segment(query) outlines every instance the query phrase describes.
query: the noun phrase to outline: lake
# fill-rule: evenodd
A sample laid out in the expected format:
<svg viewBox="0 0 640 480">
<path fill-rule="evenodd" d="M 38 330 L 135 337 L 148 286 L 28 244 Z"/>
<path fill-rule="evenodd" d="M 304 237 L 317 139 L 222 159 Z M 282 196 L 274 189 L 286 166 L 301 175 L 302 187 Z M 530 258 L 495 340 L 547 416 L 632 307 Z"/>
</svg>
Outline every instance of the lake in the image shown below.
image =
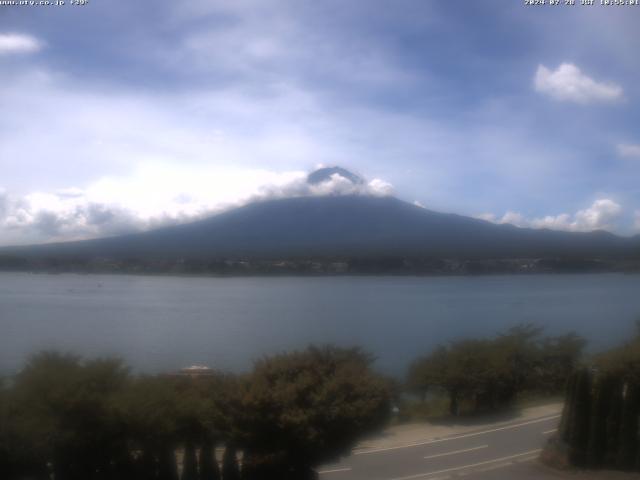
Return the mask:
<svg viewBox="0 0 640 480">
<path fill-rule="evenodd" d="M 219 278 L 152 276 L 0 273 L 0 372 L 11 372 L 19 368 L 30 353 L 43 349 L 57 349 L 89 356 L 118 355 L 137 371 L 154 372 L 172 370 L 197 363 L 234 371 L 249 370 L 252 360 L 263 354 L 303 347 L 312 342 L 362 346 L 377 357 L 376 366 L 385 373 L 402 375 L 411 360 L 443 342 L 462 337 L 491 335 L 517 323 L 530 322 L 544 326 L 551 335 L 574 330 L 588 339 L 593 350 L 608 347 L 624 340 L 633 330 L 633 322 L 640 317 L 640 275 L 611 274 L 450 277 L 353 277 Z"/>
</svg>

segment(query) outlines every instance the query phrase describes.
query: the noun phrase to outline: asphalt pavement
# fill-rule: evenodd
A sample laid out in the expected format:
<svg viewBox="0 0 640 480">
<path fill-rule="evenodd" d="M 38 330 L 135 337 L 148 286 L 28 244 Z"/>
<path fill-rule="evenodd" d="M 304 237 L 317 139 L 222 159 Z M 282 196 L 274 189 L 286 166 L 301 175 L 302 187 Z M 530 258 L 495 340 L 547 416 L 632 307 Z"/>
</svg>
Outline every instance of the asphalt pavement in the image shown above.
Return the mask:
<svg viewBox="0 0 640 480">
<path fill-rule="evenodd" d="M 319 470 L 321 480 L 442 480 L 461 477 L 480 480 L 530 480 L 558 478 L 539 466 L 536 461 L 547 438 L 555 432 L 560 418 L 558 412 L 535 418 L 522 418 L 509 423 L 499 423 L 491 425 L 484 425 L 476 430 L 401 444 L 356 450 L 352 455 L 335 464 L 322 466 Z"/>
</svg>

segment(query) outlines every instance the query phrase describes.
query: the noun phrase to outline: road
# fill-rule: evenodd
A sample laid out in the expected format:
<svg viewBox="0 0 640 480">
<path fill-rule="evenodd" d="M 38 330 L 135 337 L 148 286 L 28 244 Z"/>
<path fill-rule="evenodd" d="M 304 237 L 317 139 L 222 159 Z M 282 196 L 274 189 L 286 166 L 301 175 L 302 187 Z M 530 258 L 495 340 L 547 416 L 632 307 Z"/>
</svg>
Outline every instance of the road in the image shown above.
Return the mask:
<svg viewBox="0 0 640 480">
<path fill-rule="evenodd" d="M 494 480 L 514 479 L 535 480 L 555 476 L 545 473 L 536 466 L 535 462 L 545 441 L 556 429 L 560 416 L 555 414 L 539 418 L 534 418 L 512 423 L 486 427 L 480 430 L 457 435 L 408 444 L 357 451 L 337 464 L 323 466 L 319 471 L 321 480 L 441 480 L 464 476 L 471 479 Z"/>
</svg>

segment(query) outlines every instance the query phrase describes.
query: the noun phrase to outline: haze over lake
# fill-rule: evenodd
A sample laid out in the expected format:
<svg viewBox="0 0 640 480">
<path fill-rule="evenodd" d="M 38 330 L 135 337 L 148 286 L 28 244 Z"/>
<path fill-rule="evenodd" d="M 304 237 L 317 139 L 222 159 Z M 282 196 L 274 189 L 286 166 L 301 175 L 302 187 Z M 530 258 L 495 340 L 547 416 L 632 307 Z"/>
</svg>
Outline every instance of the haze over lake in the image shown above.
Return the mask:
<svg viewBox="0 0 640 480">
<path fill-rule="evenodd" d="M 42 349 L 55 348 L 90 356 L 119 355 L 138 371 L 155 372 L 170 370 L 197 363 L 234 371 L 248 370 L 253 360 L 262 354 L 303 347 L 312 342 L 362 346 L 377 356 L 377 368 L 386 373 L 402 375 L 410 361 L 440 343 L 465 336 L 488 336 L 523 321 L 545 326 L 550 335 L 574 330 L 588 339 L 590 348 L 606 347 L 623 340 L 632 330 L 634 321 L 640 317 L 640 275 L 603 274 L 597 275 L 536 275 L 460 277 L 339 277 L 229 278 L 129 276 L 125 275 L 23 274 L 1 273 L 0 278 L 0 372 L 17 370 L 28 355 Z"/>
</svg>

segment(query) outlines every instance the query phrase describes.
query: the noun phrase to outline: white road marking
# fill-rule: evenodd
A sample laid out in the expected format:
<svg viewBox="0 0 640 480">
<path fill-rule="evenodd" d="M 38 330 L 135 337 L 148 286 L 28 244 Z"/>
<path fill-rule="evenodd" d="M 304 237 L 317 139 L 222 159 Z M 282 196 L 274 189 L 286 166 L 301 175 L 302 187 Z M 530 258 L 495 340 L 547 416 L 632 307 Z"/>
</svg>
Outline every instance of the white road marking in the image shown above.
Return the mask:
<svg viewBox="0 0 640 480">
<path fill-rule="evenodd" d="M 326 474 L 334 473 L 351 471 L 352 470 L 349 466 L 348 468 L 338 468 L 334 469 L 326 470 L 319 471 L 317 472 L 319 475 Z"/>
<path fill-rule="evenodd" d="M 436 471 L 417 474 L 408 476 L 391 478 L 390 480 L 410 480 L 445 473 L 469 469 L 497 462 L 502 462 L 520 457 L 527 456 L 540 452 L 542 449 L 538 449 L 499 458 L 476 463 L 457 467 L 453 467 Z M 505 466 L 510 465 L 507 462 Z"/>
<path fill-rule="evenodd" d="M 370 454 L 413 447 L 428 445 L 472 437 L 500 431 L 507 430 L 560 418 L 561 414 L 553 416 L 542 418 L 525 422 L 518 424 L 501 427 L 488 430 L 439 439 L 402 445 L 398 446 L 374 449 L 354 452 L 353 455 L 361 455 Z"/>
<path fill-rule="evenodd" d="M 517 463 L 524 463 L 536 460 L 540 457 L 537 454 L 530 457 L 527 457 L 516 460 Z"/>
<path fill-rule="evenodd" d="M 557 429 L 550 429 L 552 430 L 543 431 L 542 434 L 545 435 L 553 433 L 557 431 Z"/>
<path fill-rule="evenodd" d="M 488 448 L 488 445 L 484 445 L 480 446 L 466 449 L 449 452 L 438 454 L 423 457 L 425 458 L 423 459 L 430 459 L 435 458 L 452 455 L 468 452 L 474 451 L 486 448 Z"/>
<path fill-rule="evenodd" d="M 537 459 L 538 455 L 528 457 L 520 458 L 514 461 L 508 461 L 485 467 L 478 468 L 464 472 L 462 472 L 452 475 L 450 475 L 446 478 L 454 478 L 463 477 L 479 473 L 483 473 L 500 469 L 513 465 L 515 463 L 524 463 L 533 461 Z M 434 480 L 437 478 L 443 478 L 441 477 L 433 477 L 428 480 Z"/>
</svg>

